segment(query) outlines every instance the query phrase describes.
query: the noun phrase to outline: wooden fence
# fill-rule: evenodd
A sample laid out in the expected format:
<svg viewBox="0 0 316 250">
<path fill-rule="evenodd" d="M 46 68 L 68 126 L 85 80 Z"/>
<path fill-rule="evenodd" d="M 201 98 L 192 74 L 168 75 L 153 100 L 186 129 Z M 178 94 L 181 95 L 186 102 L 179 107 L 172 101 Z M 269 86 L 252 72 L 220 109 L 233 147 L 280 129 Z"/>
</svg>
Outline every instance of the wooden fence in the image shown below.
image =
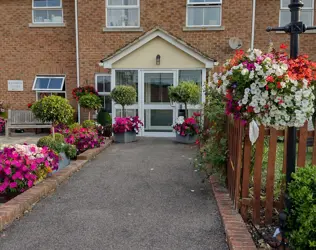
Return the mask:
<svg viewBox="0 0 316 250">
<path fill-rule="evenodd" d="M 285 174 L 286 168 L 286 130 L 277 130 L 273 128 L 266 128 L 260 125 L 259 137 L 255 144 L 251 145 L 249 138 L 248 129 L 238 121 L 229 118 L 227 124 L 228 145 L 227 182 L 231 198 L 234 202 L 235 208 L 239 210 L 244 219 L 252 219 L 253 223 L 258 224 L 264 223 L 269 224 L 272 222 L 274 209 L 281 210 L 284 198 L 284 178 L 281 173 L 281 183 L 275 183 L 278 170 Z M 298 137 L 297 149 L 297 167 L 303 167 L 308 163 L 316 164 L 316 140 L 315 131 L 308 131 L 308 123 L 306 122 L 305 126 L 299 129 L 297 133 Z M 277 195 L 275 189 L 277 186 L 281 191 Z M 312 152 L 307 148 L 312 146 Z"/>
</svg>

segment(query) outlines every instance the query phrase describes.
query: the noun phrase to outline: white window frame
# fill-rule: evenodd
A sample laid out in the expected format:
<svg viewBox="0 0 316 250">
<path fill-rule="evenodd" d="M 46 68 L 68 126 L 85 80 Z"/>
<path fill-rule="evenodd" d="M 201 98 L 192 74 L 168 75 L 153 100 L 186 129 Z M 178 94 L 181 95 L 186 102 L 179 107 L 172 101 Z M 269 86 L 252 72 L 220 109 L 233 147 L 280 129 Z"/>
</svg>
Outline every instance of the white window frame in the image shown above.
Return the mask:
<svg viewBox="0 0 316 250">
<path fill-rule="evenodd" d="M 113 6 L 115 5 L 109 6 L 108 1 L 109 0 L 106 0 L 105 12 L 106 18 L 106 28 L 113 29 L 118 29 L 122 28 L 126 29 L 133 28 L 140 28 L 140 0 L 137 0 L 137 5 L 119 5 Z M 138 9 L 138 25 L 136 26 L 108 26 L 108 9 Z"/>
<path fill-rule="evenodd" d="M 41 7 L 35 7 L 34 4 L 34 0 L 32 0 L 32 23 L 35 24 L 60 24 L 64 23 L 64 19 L 63 6 L 62 0 L 60 0 L 60 6 L 51 6 L 45 7 L 47 6 Z M 36 11 L 37 10 L 61 10 L 62 14 L 62 21 L 60 22 L 35 22 L 34 17 L 34 11 Z"/>
<path fill-rule="evenodd" d="M 65 81 L 66 76 L 64 75 L 36 75 L 35 80 L 34 80 L 32 89 L 33 91 L 44 92 L 60 92 L 58 91 L 62 92 L 66 92 L 61 90 L 64 88 L 62 87 L 64 87 Z M 62 78 L 63 80 L 61 87 L 62 88 L 56 89 L 46 89 L 48 90 L 43 89 L 39 89 L 35 88 L 36 80 L 40 78 L 52 78 L 50 79 Z"/>
<path fill-rule="evenodd" d="M 222 24 L 222 0 L 218 0 L 218 1 L 214 3 L 206 2 L 195 2 L 193 3 L 189 1 L 191 0 L 187 0 L 186 13 L 186 27 L 198 28 L 199 27 L 220 27 Z M 189 25 L 189 18 L 188 14 L 189 8 L 193 8 L 191 7 L 198 8 L 220 8 L 220 21 L 218 25 Z M 204 21 L 204 16 L 203 18 Z M 204 13 L 202 14 L 204 15 Z"/>
<path fill-rule="evenodd" d="M 304 6 L 301 11 L 301 16 L 304 11 L 304 10 L 308 10 L 312 12 L 312 17 L 311 15 L 312 21 L 312 25 L 314 25 L 314 18 L 315 6 L 315 2 L 314 0 L 312 1 L 312 5 L 313 6 L 309 7 Z M 279 19 L 279 24 L 281 27 L 281 15 L 282 11 L 288 10 L 290 13 L 290 9 L 287 7 L 283 7 L 282 2 L 283 4 L 283 0 L 280 0 L 280 4 Z"/>
<path fill-rule="evenodd" d="M 112 76 L 111 74 L 103 73 L 99 73 L 95 74 L 95 89 L 98 90 L 97 79 L 99 77 L 107 76 L 110 77 L 110 92 L 98 92 L 99 96 L 110 96 L 112 88 Z M 113 107 L 113 102 L 112 105 Z M 113 111 L 113 108 L 112 109 Z"/>
</svg>

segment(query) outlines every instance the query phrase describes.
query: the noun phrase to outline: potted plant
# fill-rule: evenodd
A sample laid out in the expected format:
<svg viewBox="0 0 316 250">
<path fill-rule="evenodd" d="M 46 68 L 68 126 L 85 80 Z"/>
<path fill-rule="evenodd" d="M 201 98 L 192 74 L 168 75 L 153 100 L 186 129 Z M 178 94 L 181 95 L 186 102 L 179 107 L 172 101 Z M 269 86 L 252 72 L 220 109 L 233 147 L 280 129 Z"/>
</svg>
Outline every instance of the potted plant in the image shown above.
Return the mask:
<svg viewBox="0 0 316 250">
<path fill-rule="evenodd" d="M 184 119 L 186 118 L 179 116 L 173 128 L 176 132 L 176 141 L 180 143 L 191 144 L 195 143 L 197 140 L 199 132 L 199 126 L 197 120 L 197 114 L 196 116 L 188 118 Z"/>
<path fill-rule="evenodd" d="M 185 116 L 187 119 L 188 115 L 188 110 L 187 105 L 190 104 L 194 104 L 192 105 L 198 104 L 200 100 L 200 96 L 201 92 L 200 93 L 200 88 L 195 82 L 191 81 L 182 81 L 178 86 L 174 87 L 175 86 L 170 86 L 168 92 L 170 100 L 174 102 L 181 103 L 185 105 Z"/>
<path fill-rule="evenodd" d="M 113 125 L 114 141 L 120 143 L 127 143 L 136 141 L 136 134 L 138 134 L 143 124 L 136 115 L 135 117 L 117 117 L 115 118 L 115 122 Z"/>
<path fill-rule="evenodd" d="M 69 103 L 67 99 L 58 96 L 52 95 L 53 96 L 46 97 L 36 102 L 32 105 L 31 109 L 35 116 L 35 117 L 44 122 L 52 122 L 52 131 L 53 137 L 55 140 L 55 133 L 54 126 L 61 123 L 66 123 L 72 118 L 74 113 L 74 109 L 72 107 Z"/>
<path fill-rule="evenodd" d="M 36 145 L 39 147 L 48 147 L 59 155 L 58 171 L 64 168 L 70 164 L 70 160 L 76 158 L 77 154 L 77 150 L 75 146 L 70 144 L 65 143 L 65 140 L 63 135 L 58 133 L 55 133 L 55 141 L 51 135 L 40 138 Z"/>
<path fill-rule="evenodd" d="M 88 120 L 90 120 L 91 114 L 90 116 L 90 111 L 93 110 L 97 110 L 101 108 L 102 106 L 101 102 L 100 97 L 94 94 L 87 94 L 80 97 L 79 102 L 80 106 L 89 110 Z"/>
<path fill-rule="evenodd" d="M 137 94 L 135 88 L 131 86 L 123 85 L 119 85 L 113 89 L 111 93 L 111 97 L 116 103 L 121 105 L 122 107 L 123 118 L 124 117 L 126 117 L 126 112 L 125 107 L 129 105 L 132 105 L 136 103 L 136 96 Z"/>
</svg>

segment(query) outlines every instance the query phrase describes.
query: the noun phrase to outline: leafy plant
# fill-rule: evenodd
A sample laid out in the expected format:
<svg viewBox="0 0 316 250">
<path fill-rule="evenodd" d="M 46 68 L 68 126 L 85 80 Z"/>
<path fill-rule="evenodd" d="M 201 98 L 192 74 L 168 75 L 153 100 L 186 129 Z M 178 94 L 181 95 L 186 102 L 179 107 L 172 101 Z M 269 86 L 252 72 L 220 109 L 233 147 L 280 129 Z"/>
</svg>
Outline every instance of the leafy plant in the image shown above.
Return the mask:
<svg viewBox="0 0 316 250">
<path fill-rule="evenodd" d="M 293 181 L 289 185 L 289 196 L 292 203 L 292 208 L 289 213 L 288 220 L 288 235 L 290 244 L 294 249 L 299 250 L 312 249 L 316 249 L 316 166 L 308 166 L 304 168 L 298 168 L 298 171 L 292 175 Z"/>
<path fill-rule="evenodd" d="M 100 110 L 97 116 L 97 122 L 103 126 L 110 125 L 112 124 L 112 119 L 111 115 L 107 112 L 103 110 Z"/>
<path fill-rule="evenodd" d="M 74 123 L 70 125 L 69 128 L 70 131 L 75 130 L 82 128 L 82 126 L 78 123 Z"/>
<path fill-rule="evenodd" d="M 95 128 L 96 123 L 95 122 L 94 120 L 85 120 L 82 125 L 83 128 Z"/>
<path fill-rule="evenodd" d="M 111 97 L 116 103 L 121 105 L 122 107 L 123 115 L 125 118 L 126 114 L 125 106 L 129 105 L 133 105 L 136 101 L 136 96 L 137 94 L 135 88 L 131 86 L 123 85 L 119 85 L 113 89 L 111 93 Z"/>
<path fill-rule="evenodd" d="M 89 118 L 88 118 L 90 121 L 90 110 L 97 110 L 101 108 L 102 107 L 101 100 L 97 95 L 92 94 L 88 94 L 83 96 L 79 99 L 79 102 L 80 106 L 84 108 L 89 109 Z"/>
<path fill-rule="evenodd" d="M 77 100 L 78 102 L 82 96 L 92 94 L 98 96 L 98 94 L 94 87 L 95 86 L 82 86 L 84 87 L 79 87 L 72 90 L 72 92 L 73 98 Z"/>
<path fill-rule="evenodd" d="M 169 92 L 168 92 L 170 100 L 179 103 L 183 103 L 185 106 L 185 116 L 187 119 L 188 115 L 188 110 L 187 105 L 190 104 L 198 104 L 200 99 L 200 88 L 195 82 L 191 81 L 183 81 L 177 86 L 176 87 L 172 86 L 169 87 Z"/>
<path fill-rule="evenodd" d="M 69 103 L 67 99 L 58 96 L 52 95 L 53 96 L 45 97 L 38 101 L 33 104 L 31 109 L 35 116 L 37 118 L 44 122 L 52 122 L 53 124 L 53 137 L 55 136 L 54 125 L 56 125 L 59 123 L 66 123 L 72 116 L 73 118 L 74 110 L 72 107 Z"/>
</svg>

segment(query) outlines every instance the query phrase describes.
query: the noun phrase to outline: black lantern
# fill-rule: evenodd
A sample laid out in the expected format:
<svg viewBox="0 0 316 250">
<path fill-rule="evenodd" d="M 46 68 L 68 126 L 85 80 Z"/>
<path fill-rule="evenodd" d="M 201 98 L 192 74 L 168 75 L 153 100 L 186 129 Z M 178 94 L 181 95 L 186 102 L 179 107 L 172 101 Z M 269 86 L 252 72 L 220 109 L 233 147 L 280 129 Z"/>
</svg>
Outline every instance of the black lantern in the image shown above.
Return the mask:
<svg viewBox="0 0 316 250">
<path fill-rule="evenodd" d="M 156 65 L 160 65 L 161 56 L 158 54 L 156 57 Z"/>
</svg>

